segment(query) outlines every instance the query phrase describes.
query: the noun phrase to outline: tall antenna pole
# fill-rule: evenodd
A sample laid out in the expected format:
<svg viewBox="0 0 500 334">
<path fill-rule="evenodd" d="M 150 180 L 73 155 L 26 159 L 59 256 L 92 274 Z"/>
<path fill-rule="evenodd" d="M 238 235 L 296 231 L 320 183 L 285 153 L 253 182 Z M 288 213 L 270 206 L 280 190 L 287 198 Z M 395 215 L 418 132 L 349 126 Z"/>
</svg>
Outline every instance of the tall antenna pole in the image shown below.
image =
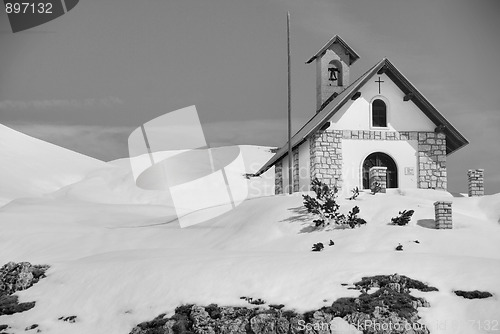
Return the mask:
<svg viewBox="0 0 500 334">
<path fill-rule="evenodd" d="M 290 14 L 291 13 L 287 12 L 287 40 L 288 62 L 288 182 L 288 186 L 289 194 L 293 194 L 293 164 L 292 150 L 291 135 L 292 128 L 291 119 L 291 68 L 290 45 Z"/>
</svg>

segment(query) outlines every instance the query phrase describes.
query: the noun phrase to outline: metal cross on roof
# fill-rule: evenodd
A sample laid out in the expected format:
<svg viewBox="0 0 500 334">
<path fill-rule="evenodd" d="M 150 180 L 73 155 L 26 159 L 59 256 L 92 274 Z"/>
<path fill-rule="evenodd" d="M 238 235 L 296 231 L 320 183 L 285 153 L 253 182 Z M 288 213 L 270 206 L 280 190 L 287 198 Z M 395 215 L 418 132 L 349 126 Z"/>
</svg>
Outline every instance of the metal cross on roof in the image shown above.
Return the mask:
<svg viewBox="0 0 500 334">
<path fill-rule="evenodd" d="M 380 76 L 377 78 L 379 79 L 374 82 L 378 83 L 379 92 L 377 93 L 381 94 L 381 83 L 385 82 L 381 80 Z"/>
</svg>

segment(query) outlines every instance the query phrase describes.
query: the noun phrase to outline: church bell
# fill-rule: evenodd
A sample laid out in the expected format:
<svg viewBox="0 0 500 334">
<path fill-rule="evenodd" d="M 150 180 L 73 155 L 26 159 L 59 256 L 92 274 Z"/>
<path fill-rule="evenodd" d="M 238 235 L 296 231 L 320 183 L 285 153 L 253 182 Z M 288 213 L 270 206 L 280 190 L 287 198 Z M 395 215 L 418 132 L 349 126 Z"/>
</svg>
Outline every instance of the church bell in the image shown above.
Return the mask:
<svg viewBox="0 0 500 334">
<path fill-rule="evenodd" d="M 329 81 L 334 81 L 338 80 L 338 78 L 337 74 L 339 71 L 339 69 L 333 66 L 328 68 L 329 76 Z"/>
</svg>

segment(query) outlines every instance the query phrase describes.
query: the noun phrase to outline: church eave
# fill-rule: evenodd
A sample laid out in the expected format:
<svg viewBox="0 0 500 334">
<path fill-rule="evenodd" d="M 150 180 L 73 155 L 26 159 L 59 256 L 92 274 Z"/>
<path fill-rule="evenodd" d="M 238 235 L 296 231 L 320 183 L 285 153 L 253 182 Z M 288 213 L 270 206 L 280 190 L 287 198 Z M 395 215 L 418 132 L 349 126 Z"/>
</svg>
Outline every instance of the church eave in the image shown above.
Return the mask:
<svg viewBox="0 0 500 334">
<path fill-rule="evenodd" d="M 444 126 L 444 133 L 446 134 L 447 142 L 447 154 L 450 154 L 467 145 L 469 141 L 449 122 L 411 83 L 390 61 L 386 59 L 386 65 L 387 71 L 385 72 L 390 79 L 406 94 L 411 92 L 413 95 L 411 101 L 415 103 L 420 110 L 437 126 Z"/>
<path fill-rule="evenodd" d="M 306 60 L 306 64 L 308 64 L 315 60 L 315 59 L 319 57 L 333 44 L 337 43 L 339 44 L 349 53 L 350 57 L 350 64 L 348 65 L 351 65 L 360 58 L 358 54 L 340 37 L 340 36 L 336 35 L 330 39 L 318 52 L 307 61 Z"/>
<path fill-rule="evenodd" d="M 366 72 L 355 81 L 337 96 L 329 98 L 327 103 L 325 102 L 311 119 L 300 128 L 293 136 L 291 140 L 293 149 L 301 143 L 305 141 L 310 135 L 322 127 L 360 88 L 370 79 L 372 74 L 379 70 L 384 64 L 384 59 L 383 59 Z M 288 142 L 284 146 L 279 149 L 276 153 L 255 175 L 258 176 L 262 174 L 288 154 Z"/>
<path fill-rule="evenodd" d="M 292 138 L 292 147 L 295 148 L 305 141 L 310 135 L 322 127 L 358 90 L 380 70 L 382 69 L 389 77 L 405 94 L 409 93 L 413 93 L 412 100 L 418 107 L 437 127 L 441 125 L 445 127 L 443 130 L 446 135 L 447 155 L 452 153 L 465 146 L 469 143 L 467 139 L 421 94 L 387 58 L 384 58 L 362 75 L 355 81 L 337 96 L 333 96 L 326 100 L 315 114 Z M 276 153 L 255 175 L 260 175 L 266 171 L 276 163 L 284 158 L 288 154 L 287 143 L 276 152 Z"/>
</svg>

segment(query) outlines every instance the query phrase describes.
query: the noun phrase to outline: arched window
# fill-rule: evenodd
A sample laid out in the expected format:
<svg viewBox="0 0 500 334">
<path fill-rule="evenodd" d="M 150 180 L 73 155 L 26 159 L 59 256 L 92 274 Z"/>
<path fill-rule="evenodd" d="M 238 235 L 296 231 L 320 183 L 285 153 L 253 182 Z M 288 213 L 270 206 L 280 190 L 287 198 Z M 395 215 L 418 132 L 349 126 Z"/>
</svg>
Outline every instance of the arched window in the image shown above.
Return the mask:
<svg viewBox="0 0 500 334">
<path fill-rule="evenodd" d="M 371 167 L 387 167 L 386 182 L 386 188 L 398 188 L 398 176 L 397 167 L 395 161 L 388 155 L 384 153 L 380 152 L 376 152 L 369 155 L 365 160 L 363 164 L 363 189 L 370 189 L 369 180 L 369 171 Z"/>
<path fill-rule="evenodd" d="M 375 99 L 372 103 L 372 126 L 375 127 L 387 127 L 387 107 L 384 101 L 380 99 Z"/>
<path fill-rule="evenodd" d="M 330 83 L 330 85 L 333 85 L 342 86 L 343 84 L 342 65 L 340 61 L 336 60 L 333 60 L 329 62 L 328 69 L 328 79 Z"/>
</svg>

